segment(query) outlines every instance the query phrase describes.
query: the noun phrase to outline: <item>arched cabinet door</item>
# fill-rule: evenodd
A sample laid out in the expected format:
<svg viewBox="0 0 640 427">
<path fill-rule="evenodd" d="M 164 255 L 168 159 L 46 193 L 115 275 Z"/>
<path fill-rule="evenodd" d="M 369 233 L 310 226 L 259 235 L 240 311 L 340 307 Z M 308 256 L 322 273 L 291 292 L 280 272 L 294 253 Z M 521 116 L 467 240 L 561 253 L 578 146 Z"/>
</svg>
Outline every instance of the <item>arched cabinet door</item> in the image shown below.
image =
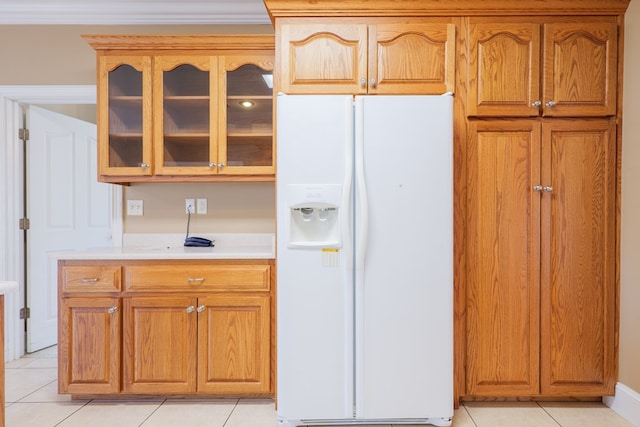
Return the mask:
<svg viewBox="0 0 640 427">
<path fill-rule="evenodd" d="M 275 173 L 275 153 L 273 142 L 274 122 L 273 81 L 274 59 L 272 55 L 259 56 L 255 55 L 236 55 L 220 57 L 219 88 L 218 143 L 217 153 L 218 173 L 222 175 L 271 175 Z"/>
<path fill-rule="evenodd" d="M 321 19 L 314 19 L 312 23 L 280 24 L 280 35 L 283 47 L 280 52 L 281 92 L 295 94 L 367 94 L 367 25 L 329 22 Z"/>
<path fill-rule="evenodd" d="M 455 47 L 455 24 L 445 23 L 422 23 L 401 25 L 393 24 L 369 25 L 368 92 L 374 94 L 441 94 L 447 92 L 454 92 Z"/>
<path fill-rule="evenodd" d="M 152 161 L 151 78 L 151 56 L 99 56 L 98 61 L 98 101 L 97 114 L 99 149 L 99 176 L 149 176 L 153 174 Z"/>
<path fill-rule="evenodd" d="M 560 116 L 564 117 L 583 116 L 611 116 L 616 114 L 617 67 L 617 26 L 615 21 L 600 21 L 585 23 L 570 23 L 562 22 L 544 24 L 543 103 L 545 116 Z"/>
<path fill-rule="evenodd" d="M 216 160 L 210 153 L 216 151 L 217 142 L 217 97 L 218 91 L 216 74 L 218 58 L 210 55 L 192 56 L 157 56 L 154 60 L 154 89 L 153 110 L 154 114 L 155 168 L 155 175 L 210 175 L 216 171 L 210 165 Z"/>
</svg>

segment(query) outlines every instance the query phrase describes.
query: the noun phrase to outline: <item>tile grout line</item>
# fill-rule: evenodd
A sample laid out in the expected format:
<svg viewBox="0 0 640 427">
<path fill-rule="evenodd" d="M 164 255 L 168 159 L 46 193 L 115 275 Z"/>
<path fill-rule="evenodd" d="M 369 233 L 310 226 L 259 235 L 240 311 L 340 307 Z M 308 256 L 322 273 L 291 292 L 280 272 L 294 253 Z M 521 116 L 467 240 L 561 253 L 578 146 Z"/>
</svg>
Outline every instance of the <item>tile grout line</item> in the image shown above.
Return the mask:
<svg viewBox="0 0 640 427">
<path fill-rule="evenodd" d="M 559 426 L 562 427 L 562 426 L 559 421 L 554 418 L 552 414 L 547 411 L 541 404 L 541 402 L 537 401 L 536 404 Z"/>
<path fill-rule="evenodd" d="M 470 412 L 467 410 L 466 405 L 461 404 L 460 407 L 462 407 L 475 427 L 479 427 L 475 420 L 473 418 Z"/>
<path fill-rule="evenodd" d="M 240 401 L 240 399 L 237 399 L 232 410 L 227 417 L 224 422 L 222 426 L 223 427 L 225 427 L 233 414 L 238 405 Z"/>
<path fill-rule="evenodd" d="M 93 400 L 89 400 L 80 406 L 74 411 L 67 416 L 65 417 L 57 423 L 52 426 L 53 427 L 59 426 L 60 425 L 74 415 L 79 411 L 89 404 Z"/>
<path fill-rule="evenodd" d="M 149 419 L 156 412 L 166 403 L 168 399 L 164 399 L 142 422 L 143 423 L 140 423 L 138 427 L 142 427 Z"/>
</svg>

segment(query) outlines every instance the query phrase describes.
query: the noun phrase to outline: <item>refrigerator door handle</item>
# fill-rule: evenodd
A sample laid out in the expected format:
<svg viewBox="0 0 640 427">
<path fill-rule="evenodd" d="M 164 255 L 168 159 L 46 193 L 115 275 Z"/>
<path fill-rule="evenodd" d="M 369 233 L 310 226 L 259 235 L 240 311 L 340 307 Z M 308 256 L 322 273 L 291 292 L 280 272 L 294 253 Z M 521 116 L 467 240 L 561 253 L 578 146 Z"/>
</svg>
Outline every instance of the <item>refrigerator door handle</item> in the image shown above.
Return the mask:
<svg viewBox="0 0 640 427">
<path fill-rule="evenodd" d="M 362 131 L 364 128 L 364 108 L 362 108 L 362 99 L 357 98 L 356 102 L 360 101 L 359 109 L 357 105 L 355 112 L 355 176 L 356 198 L 358 207 L 356 211 L 358 216 L 356 220 L 358 227 L 356 231 L 355 262 L 356 271 L 364 268 L 368 235 L 368 218 L 369 220 L 367 189 L 366 185 L 364 165 L 364 136 Z"/>
</svg>

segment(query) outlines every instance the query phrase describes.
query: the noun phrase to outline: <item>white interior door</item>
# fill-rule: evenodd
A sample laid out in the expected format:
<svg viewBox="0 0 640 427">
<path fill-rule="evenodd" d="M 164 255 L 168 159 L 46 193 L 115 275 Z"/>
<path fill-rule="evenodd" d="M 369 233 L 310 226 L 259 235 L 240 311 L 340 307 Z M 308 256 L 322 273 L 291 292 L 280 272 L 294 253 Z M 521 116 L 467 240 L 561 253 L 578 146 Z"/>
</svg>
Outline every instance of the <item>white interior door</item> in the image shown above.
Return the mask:
<svg viewBox="0 0 640 427">
<path fill-rule="evenodd" d="M 30 220 L 30 228 L 27 234 L 27 305 L 30 309 L 30 316 L 27 322 L 27 353 L 56 344 L 57 340 L 57 262 L 48 256 L 51 251 L 74 250 L 112 245 L 111 219 L 112 215 L 112 185 L 97 182 L 97 154 L 96 125 L 29 105 L 27 122 L 30 134 L 27 144 L 27 216 Z"/>
</svg>

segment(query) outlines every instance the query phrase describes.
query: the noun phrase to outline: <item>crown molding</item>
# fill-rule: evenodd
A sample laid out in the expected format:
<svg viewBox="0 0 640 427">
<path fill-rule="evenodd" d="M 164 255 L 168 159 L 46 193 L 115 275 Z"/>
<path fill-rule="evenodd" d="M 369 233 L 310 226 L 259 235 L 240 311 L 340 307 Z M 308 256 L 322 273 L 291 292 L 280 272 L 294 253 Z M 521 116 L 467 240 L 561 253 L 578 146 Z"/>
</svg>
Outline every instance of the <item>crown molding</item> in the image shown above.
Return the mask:
<svg viewBox="0 0 640 427">
<path fill-rule="evenodd" d="M 49 0 L 16 0 L 10 3 L 0 1 L 0 25 L 137 25 L 144 24 L 155 25 L 178 24 L 271 24 L 270 20 L 262 0 L 189 0 L 185 1 L 175 0 L 137 0 L 133 1 L 121 0 L 63 0 L 53 2 Z"/>
</svg>

